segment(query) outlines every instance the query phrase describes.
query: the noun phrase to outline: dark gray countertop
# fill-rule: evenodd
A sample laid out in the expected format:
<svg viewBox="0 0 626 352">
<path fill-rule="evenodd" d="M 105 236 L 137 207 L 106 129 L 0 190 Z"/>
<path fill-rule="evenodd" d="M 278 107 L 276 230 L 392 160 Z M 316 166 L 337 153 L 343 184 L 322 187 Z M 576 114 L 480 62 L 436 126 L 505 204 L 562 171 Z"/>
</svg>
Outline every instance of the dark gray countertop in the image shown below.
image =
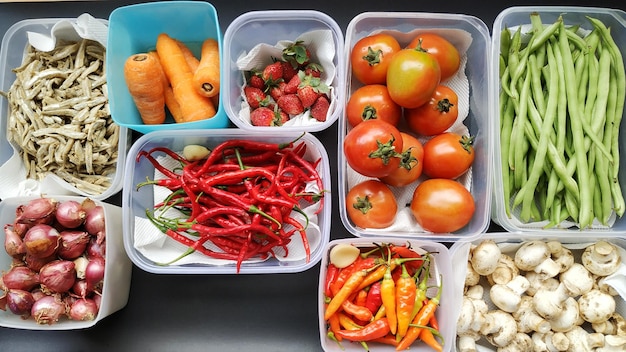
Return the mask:
<svg viewBox="0 0 626 352">
<path fill-rule="evenodd" d="M 190 276 L 156 275 L 134 268 L 129 301 L 126 307 L 103 320 L 91 329 L 76 331 L 28 331 L 0 328 L 0 350 L 13 352 L 24 351 L 68 352 L 83 351 L 274 351 L 320 351 L 317 309 L 319 264 L 304 272 L 295 274 Z M 222 31 L 239 15 L 250 10 L 289 9 L 316 9 L 332 16 L 344 32 L 351 19 L 359 13 L 369 11 L 406 11 L 468 14 L 481 18 L 490 29 L 499 12 L 512 5 L 546 5 L 591 6 L 626 9 L 623 0 L 573 1 L 466 1 L 366 0 L 351 1 L 321 0 L 310 2 L 276 0 L 268 1 L 220 0 L 211 2 L 217 10 Z M 113 9 L 136 1 L 110 1 L 19 3 L 0 3 L 0 37 L 14 23 L 27 18 L 71 17 L 87 12 L 96 17 L 107 18 Z M 316 135 L 328 150 L 331 168 L 335 168 L 337 160 L 337 123 Z M 350 236 L 341 223 L 337 209 L 339 201 L 333 196 L 332 239 Z M 111 198 L 110 202 L 119 203 L 119 195 Z M 337 183 L 336 170 L 333 174 L 333 188 Z M 489 231 L 499 231 L 493 224 Z"/>
</svg>

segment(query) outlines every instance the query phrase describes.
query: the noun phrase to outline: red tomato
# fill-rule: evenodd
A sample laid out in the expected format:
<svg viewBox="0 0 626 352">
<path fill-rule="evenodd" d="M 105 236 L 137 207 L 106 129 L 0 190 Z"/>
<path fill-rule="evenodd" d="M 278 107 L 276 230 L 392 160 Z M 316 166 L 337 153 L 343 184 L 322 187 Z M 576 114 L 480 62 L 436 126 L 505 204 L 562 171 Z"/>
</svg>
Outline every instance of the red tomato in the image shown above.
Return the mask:
<svg viewBox="0 0 626 352">
<path fill-rule="evenodd" d="M 390 58 L 397 52 L 401 50 L 401 46 L 395 38 L 388 34 L 381 33 L 364 37 L 357 41 L 351 51 L 350 56 L 350 60 L 353 75 L 363 84 L 384 84 L 386 79 L 386 73 Z"/>
<path fill-rule="evenodd" d="M 456 181 L 448 179 L 428 179 L 418 185 L 414 192 L 410 206 L 413 215 L 420 226 L 427 231 L 437 233 L 448 233 L 456 231 L 467 225 L 470 221 L 475 211 L 475 204 L 472 194 L 462 185 Z"/>
<path fill-rule="evenodd" d="M 428 102 L 418 108 L 410 109 L 405 109 L 404 116 L 408 126 L 415 133 L 426 136 L 432 136 L 442 133 L 452 126 L 458 117 L 458 95 L 450 88 L 440 84 L 435 90 L 434 94 Z"/>
<path fill-rule="evenodd" d="M 383 182 L 391 186 L 398 187 L 405 186 L 417 180 L 421 176 L 423 167 L 423 160 L 424 152 L 422 144 L 417 138 L 405 132 L 401 132 L 403 143 L 403 148 L 400 166 L 390 174 L 380 179 Z"/>
<path fill-rule="evenodd" d="M 423 173 L 432 178 L 442 178 L 455 179 L 464 174 L 473 163 L 475 154 L 473 146 L 473 137 L 464 136 L 451 132 L 445 132 L 434 137 L 426 142 L 424 148 Z"/>
<path fill-rule="evenodd" d="M 415 49 L 402 49 L 391 58 L 387 72 L 387 77 L 386 82 L 390 96 L 396 103 L 405 108 L 415 108 L 424 104 L 429 101 L 440 82 L 441 72 L 435 57 L 421 50 Z"/>
<path fill-rule="evenodd" d="M 347 213 L 351 221 L 357 226 L 363 228 L 384 228 L 392 225 L 395 219 L 397 208 L 397 203 L 394 195 L 388 186 L 377 180 L 370 179 L 362 182 L 356 185 L 350 189 L 346 197 L 346 207 Z"/>
<path fill-rule="evenodd" d="M 443 81 L 453 76 L 458 70 L 460 66 L 460 55 L 456 47 L 446 39 L 434 33 L 422 33 L 413 39 L 408 46 L 408 48 L 417 48 L 421 41 L 421 48 L 425 50 L 436 58 L 439 64 L 441 71 L 441 80 Z"/>
<path fill-rule="evenodd" d="M 402 108 L 392 100 L 385 85 L 379 84 L 370 84 L 359 88 L 351 94 L 346 106 L 346 116 L 351 126 L 355 126 L 364 120 L 373 119 L 378 119 L 386 121 L 395 126 L 397 125 L 402 116 Z"/>
<path fill-rule="evenodd" d="M 365 176 L 377 178 L 386 176 L 398 167 L 400 163 L 399 155 L 402 150 L 403 146 L 402 138 L 398 129 L 394 126 L 382 120 L 375 119 L 363 121 L 349 131 L 345 137 L 343 146 L 343 150 L 348 164 L 357 172 Z"/>
</svg>

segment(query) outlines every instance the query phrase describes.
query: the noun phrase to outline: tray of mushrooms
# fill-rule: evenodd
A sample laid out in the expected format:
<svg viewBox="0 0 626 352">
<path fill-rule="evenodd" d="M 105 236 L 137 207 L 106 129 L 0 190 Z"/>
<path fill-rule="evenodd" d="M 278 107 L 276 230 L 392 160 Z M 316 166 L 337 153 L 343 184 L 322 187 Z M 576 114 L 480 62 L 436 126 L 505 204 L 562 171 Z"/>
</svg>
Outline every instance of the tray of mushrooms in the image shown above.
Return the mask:
<svg viewBox="0 0 626 352">
<path fill-rule="evenodd" d="M 473 242 L 456 242 L 452 248 L 454 266 L 467 268 L 455 274 L 458 310 L 455 351 L 594 351 L 598 352 L 615 351 L 626 351 L 626 241 L 622 238 L 595 239 L 585 238 L 544 238 L 521 235 L 513 241 L 510 234 L 488 234 Z"/>
</svg>

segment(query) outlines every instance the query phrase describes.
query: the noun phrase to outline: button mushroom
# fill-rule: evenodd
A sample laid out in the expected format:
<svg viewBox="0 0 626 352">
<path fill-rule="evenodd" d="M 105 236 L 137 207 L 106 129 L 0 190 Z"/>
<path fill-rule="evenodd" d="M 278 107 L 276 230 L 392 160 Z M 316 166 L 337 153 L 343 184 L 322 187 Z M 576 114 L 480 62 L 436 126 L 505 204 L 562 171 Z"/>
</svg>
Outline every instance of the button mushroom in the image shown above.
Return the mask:
<svg viewBox="0 0 626 352">
<path fill-rule="evenodd" d="M 498 349 L 497 352 L 524 352 L 531 351 L 533 347 L 533 343 L 531 337 L 525 333 L 517 332 L 511 342 L 507 345 Z"/>
<path fill-rule="evenodd" d="M 514 259 L 517 266 L 520 270 L 527 271 L 534 271 L 540 274 L 543 279 L 556 276 L 560 272 L 561 266 L 551 259 L 551 251 L 546 242 L 539 240 L 531 240 L 523 243 L 521 247 L 516 251 Z"/>
<path fill-rule="evenodd" d="M 581 257 L 582 263 L 591 273 L 600 276 L 607 276 L 615 272 L 618 268 L 621 262 L 621 258 L 615 246 L 609 242 L 605 241 L 599 241 L 586 247 Z"/>
<path fill-rule="evenodd" d="M 494 271 L 489 275 L 487 277 L 488 282 L 492 285 L 497 284 L 506 284 L 519 274 L 519 270 L 516 265 L 512 257 L 508 255 L 503 253 L 500 257 L 498 261 L 497 265 Z"/>
<path fill-rule="evenodd" d="M 570 352 L 591 352 L 595 350 L 595 349 L 604 345 L 604 335 L 597 333 L 590 333 L 586 331 L 583 327 L 579 326 L 575 326 L 569 331 L 565 333 L 566 337 L 570 340 L 570 345 L 567 351 Z"/>
<path fill-rule="evenodd" d="M 582 295 L 578 300 L 581 315 L 584 320 L 593 324 L 608 320 L 615 311 L 616 305 L 614 297 L 597 289 L 594 289 Z"/>
<path fill-rule="evenodd" d="M 483 240 L 483 241 L 471 249 L 469 259 L 475 271 L 479 274 L 485 276 L 491 274 L 496 269 L 501 253 L 499 246 L 492 240 Z"/>
<path fill-rule="evenodd" d="M 584 322 L 580 314 L 578 302 L 572 297 L 568 297 L 563 304 L 563 309 L 560 314 L 556 317 L 550 320 L 551 329 L 556 332 L 566 332 L 570 330 L 575 326 L 580 325 Z"/>
<path fill-rule="evenodd" d="M 582 264 L 578 263 L 574 263 L 564 272 L 560 275 L 559 279 L 565 286 L 570 296 L 576 297 L 588 292 L 592 289 L 594 284 L 594 280 L 591 274 Z"/>
<path fill-rule="evenodd" d="M 518 275 L 506 284 L 496 284 L 491 287 L 489 292 L 491 301 L 500 309 L 510 313 L 514 312 L 519 308 L 521 300 L 521 295 L 527 290 L 530 285 L 529 281 L 524 276 Z"/>
<path fill-rule="evenodd" d="M 562 311 L 564 302 L 566 301 L 569 296 L 563 283 L 560 283 L 555 290 L 541 289 L 533 296 L 533 305 L 537 313 L 546 319 L 549 320 L 555 319 Z"/>
<path fill-rule="evenodd" d="M 533 350 L 536 351 L 559 352 L 568 350 L 570 344 L 569 340 L 565 334 L 561 332 L 554 332 L 550 331 L 545 333 L 536 332 L 532 334 L 531 338 L 533 343 Z"/>
<path fill-rule="evenodd" d="M 526 333 L 529 333 L 534 331 L 544 333 L 550 331 L 551 327 L 549 322 L 537 314 L 533 308 L 532 297 L 524 295 L 521 299 L 520 305 L 517 311 L 512 313 L 517 322 L 518 331 Z"/>
<path fill-rule="evenodd" d="M 626 351 L 626 336 L 610 335 L 606 335 L 604 338 L 604 346 L 598 348 L 594 352 L 616 352 L 620 351 L 621 352 Z"/>
<path fill-rule="evenodd" d="M 497 347 L 503 347 L 509 344 L 514 338 L 517 331 L 515 319 L 510 314 L 500 310 L 491 310 L 485 316 L 485 322 L 480 331 L 483 336 L 493 345 Z"/>
</svg>

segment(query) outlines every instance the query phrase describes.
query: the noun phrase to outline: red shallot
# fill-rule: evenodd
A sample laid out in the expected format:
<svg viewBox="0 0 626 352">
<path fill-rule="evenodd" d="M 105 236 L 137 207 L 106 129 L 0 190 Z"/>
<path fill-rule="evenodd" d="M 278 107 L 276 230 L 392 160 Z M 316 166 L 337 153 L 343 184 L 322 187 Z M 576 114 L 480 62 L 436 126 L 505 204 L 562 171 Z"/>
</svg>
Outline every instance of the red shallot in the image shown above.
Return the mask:
<svg viewBox="0 0 626 352">
<path fill-rule="evenodd" d="M 35 301 L 31 310 L 31 315 L 38 324 L 48 324 L 50 325 L 58 321 L 60 317 L 68 312 L 68 308 L 59 295 L 47 295 Z"/>
<path fill-rule="evenodd" d="M 90 261 L 84 256 L 80 256 L 74 260 L 77 278 L 80 279 L 84 279 L 85 277 L 85 272 L 87 265 Z"/>
<path fill-rule="evenodd" d="M 87 283 L 87 289 L 90 291 L 95 291 L 99 289 L 101 285 L 104 278 L 105 270 L 105 262 L 104 258 L 100 257 L 96 257 L 91 259 L 90 259 L 85 270 L 85 279 Z"/>
<path fill-rule="evenodd" d="M 87 246 L 86 251 L 87 257 L 91 259 L 92 258 L 99 257 L 103 258 L 105 257 L 106 247 L 106 240 L 102 242 L 98 242 L 97 239 L 92 237 L 89 244 Z"/>
<path fill-rule="evenodd" d="M 31 200 L 26 204 L 19 206 L 17 211 L 19 214 L 16 220 L 17 223 L 28 224 L 49 224 L 54 220 L 56 209 L 58 203 L 55 199 L 42 197 Z"/>
<path fill-rule="evenodd" d="M 98 307 L 94 301 L 94 300 L 87 298 L 82 298 L 73 302 L 70 308 L 69 315 L 70 319 L 79 321 L 83 321 L 94 320 L 98 313 Z"/>
<path fill-rule="evenodd" d="M 53 260 L 57 259 L 56 255 L 54 255 L 44 258 L 40 258 L 34 257 L 30 255 L 27 253 L 24 257 L 24 262 L 27 267 L 36 272 L 39 272 L 42 267 Z"/>
<path fill-rule="evenodd" d="M 33 305 L 35 301 L 34 297 L 30 292 L 25 290 L 11 289 L 6 293 L 7 299 L 7 305 L 10 311 L 14 314 L 22 316 L 29 316 Z"/>
<path fill-rule="evenodd" d="M 26 252 L 25 246 L 24 246 L 22 238 L 14 231 L 12 225 L 6 224 L 4 228 L 5 235 L 5 239 L 4 243 L 5 249 L 8 255 L 14 258 L 21 258 Z"/>
<path fill-rule="evenodd" d="M 105 232 L 105 221 L 104 208 L 98 205 L 88 210 L 86 216 L 84 224 L 85 230 L 90 234 L 98 237 L 98 242 L 102 242 L 102 239 L 104 239 Z"/>
<path fill-rule="evenodd" d="M 87 289 L 87 284 L 86 280 L 76 280 L 71 290 L 70 294 L 77 297 L 84 298 L 91 292 Z"/>
<path fill-rule="evenodd" d="M 65 230 L 60 232 L 60 237 L 61 237 L 59 249 L 58 249 L 57 253 L 60 258 L 68 260 L 73 260 L 82 255 L 86 248 L 90 240 L 91 236 L 86 231 L 76 230 Z"/>
<path fill-rule="evenodd" d="M 3 276 L 0 284 L 0 288 L 5 291 L 8 289 L 17 289 L 29 291 L 36 287 L 40 282 L 39 274 L 35 272 L 27 267 L 23 266 L 14 266 L 7 272 Z"/>
<path fill-rule="evenodd" d="M 48 257 L 55 254 L 60 244 L 60 235 L 58 231 L 50 225 L 42 224 L 37 224 L 29 229 L 26 233 L 23 240 L 27 253 L 35 257 L 40 258 Z"/>
<path fill-rule="evenodd" d="M 69 229 L 73 229 L 78 227 L 83 224 L 86 218 L 86 211 L 82 207 L 81 203 L 74 200 L 67 200 L 59 203 L 56 209 L 56 215 L 55 213 L 56 221 L 61 225 Z"/>
<path fill-rule="evenodd" d="M 76 272 L 74 262 L 65 260 L 55 260 L 45 265 L 41 269 L 39 273 L 42 288 L 45 292 L 47 291 L 53 293 L 64 293 L 70 290 L 76 280 Z"/>
</svg>

